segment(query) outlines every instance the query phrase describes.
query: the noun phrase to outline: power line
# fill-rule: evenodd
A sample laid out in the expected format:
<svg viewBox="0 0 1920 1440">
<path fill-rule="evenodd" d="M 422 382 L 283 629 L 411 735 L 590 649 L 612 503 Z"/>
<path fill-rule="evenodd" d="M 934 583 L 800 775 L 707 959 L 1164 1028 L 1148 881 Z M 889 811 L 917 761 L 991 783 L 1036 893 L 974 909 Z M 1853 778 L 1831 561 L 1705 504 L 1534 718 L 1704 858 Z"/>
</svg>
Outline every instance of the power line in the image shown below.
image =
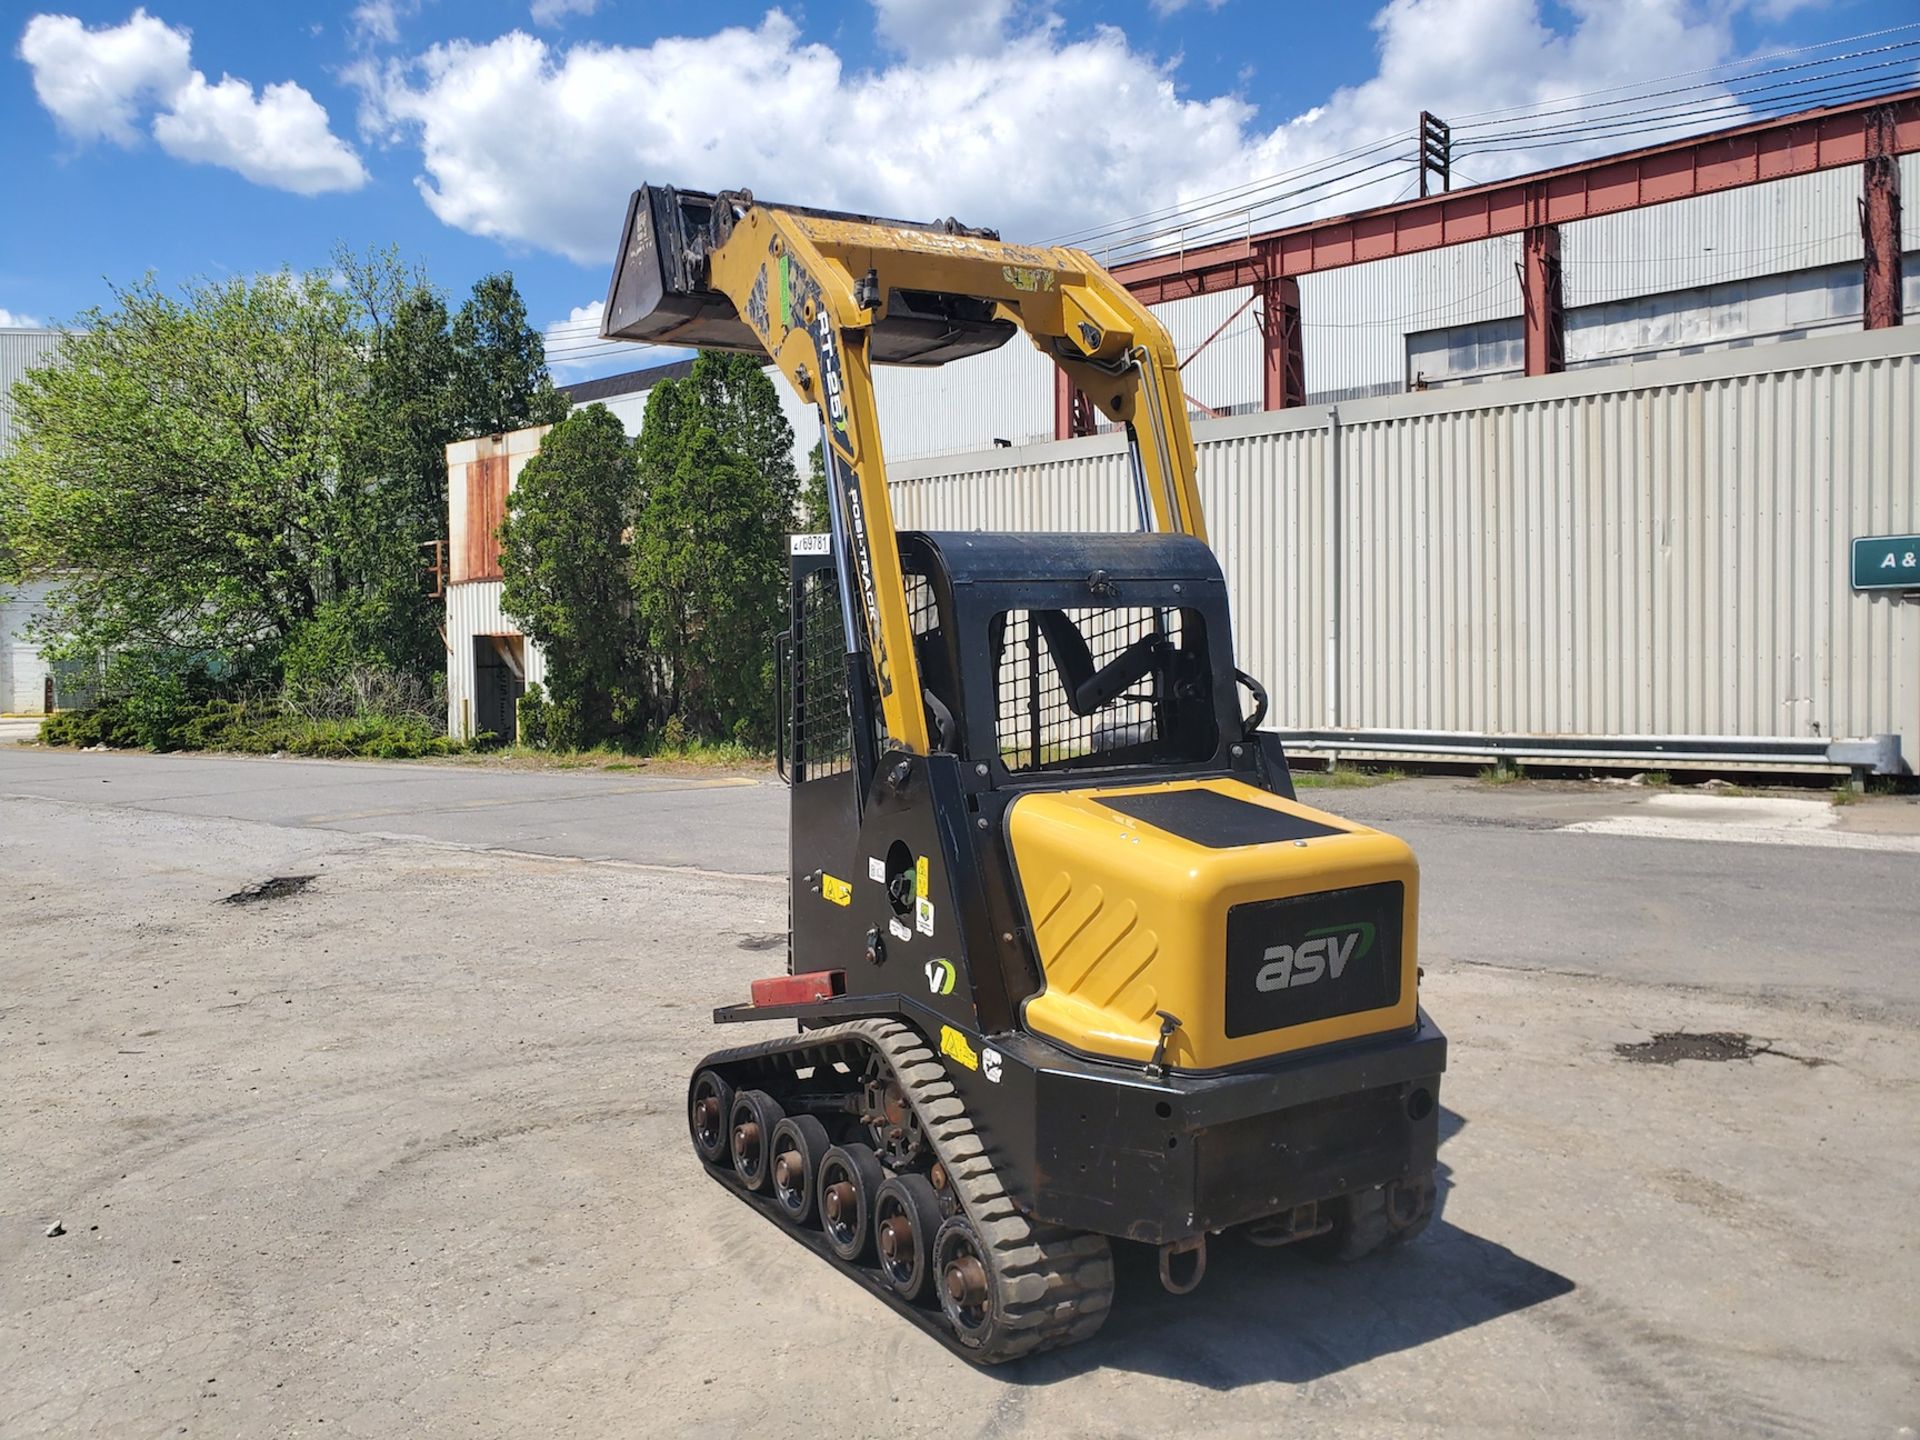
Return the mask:
<svg viewBox="0 0 1920 1440">
<path fill-rule="evenodd" d="M 1636 134 L 1650 137 L 1663 132 L 1692 133 L 1702 128 L 1702 122 L 1728 122 L 1751 116 L 1764 119 L 1792 113 L 1791 109 L 1764 115 L 1736 99 L 1716 105 L 1692 107 L 1653 115 L 1559 130 L 1522 133 L 1463 148 L 1457 153 L 1462 156 L 1553 149 L 1595 140 L 1615 139 Z M 1799 98 L 1834 103 L 1865 98 L 1884 91 L 1878 82 L 1868 82 L 1805 95 Z"/>
<path fill-rule="evenodd" d="M 1634 131 L 1676 129 L 1755 110 L 1776 111 L 1817 101 L 1861 98 L 1881 84 L 1861 77 L 1910 64 L 1907 52 L 1920 51 L 1920 40 L 1908 39 L 1755 69 L 1766 61 L 1830 51 L 1859 42 L 1920 31 L 1918 22 L 1797 48 L 1523 106 L 1470 113 L 1453 126 L 1478 142 L 1454 149 L 1453 157 L 1534 149 L 1549 149 Z M 1412 132 L 1400 132 L 1310 164 L 1173 205 L 1112 221 L 1062 238 L 1069 243 L 1105 242 L 1097 247 L 1103 256 L 1133 253 L 1142 247 L 1171 240 L 1194 244 L 1219 235 L 1230 222 L 1240 225 L 1294 211 L 1367 187 L 1347 185 L 1305 203 L 1280 204 L 1395 164 L 1390 160 L 1342 171 L 1275 193 L 1285 183 L 1412 140 Z M 1668 81 L 1743 71 L 1731 79 L 1649 90 Z M 1712 92 L 1697 102 L 1647 106 L 1638 103 L 1697 92 Z M 1802 71 L 1824 72 L 1774 84 L 1751 83 Z M 1832 68 L 1877 55 L 1903 56 L 1873 64 Z"/>
<path fill-rule="evenodd" d="M 1666 121 L 1680 122 L 1698 118 L 1711 118 L 1733 111 L 1787 111 L 1805 107 L 1808 101 L 1848 99 L 1884 90 L 1884 80 L 1848 78 L 1891 67 L 1906 68 L 1913 60 L 1901 60 L 1820 77 L 1826 84 L 1810 88 L 1801 83 L 1724 92 L 1720 97 L 1685 103 L 1671 103 L 1531 129 L 1507 129 L 1474 136 L 1468 144 L 1455 150 L 1459 154 L 1487 150 L 1493 143 L 1563 135 L 1579 136 L 1629 128 L 1647 128 Z M 1758 98 L 1782 90 L 1789 92 L 1771 99 Z"/>
<path fill-rule="evenodd" d="M 1290 192 L 1253 209 L 1200 218 L 1177 227 L 1177 234 L 1182 243 L 1209 243 L 1218 238 L 1228 221 L 1271 220 L 1283 215 L 1318 206 L 1329 200 L 1390 183 L 1390 176 L 1369 179 L 1289 204 L 1277 203 L 1303 191 Z M 1166 228 L 1156 228 L 1122 238 L 1100 251 L 1100 255 L 1119 257 L 1147 248 L 1170 237 Z M 1382 167 L 1377 165 L 1334 177 L 1302 189 L 1317 189 L 1340 180 L 1353 178 Z M 1404 160 L 1382 163 L 1402 166 Z"/>
<path fill-rule="evenodd" d="M 1920 21 L 1821 42 L 1721 63 L 1717 65 L 1579 93 L 1560 98 L 1564 101 L 1584 99 L 1599 95 L 1616 94 L 1646 85 L 1739 69 L 1763 61 L 1880 38 L 1889 35 L 1920 30 Z M 1490 116 L 1522 113 L 1537 110 L 1542 103 L 1560 104 L 1556 101 L 1468 113 L 1457 118 L 1461 124 Z M 1755 74 L 1775 73 L 1793 67 L 1778 67 Z"/>
<path fill-rule="evenodd" d="M 1920 51 L 1920 40 L 1911 40 L 1790 66 L 1777 67 L 1724 83 L 1703 83 L 1664 90 L 1642 91 L 1598 104 L 1561 108 L 1561 102 L 1549 102 L 1533 112 L 1507 120 L 1480 124 L 1458 123 L 1453 126 L 1455 133 L 1494 130 L 1536 119 L 1549 120 L 1584 113 L 1593 113 L 1641 101 L 1705 91 L 1727 94 L 1757 94 L 1772 90 L 1792 89 L 1809 81 L 1823 81 L 1845 75 L 1912 65 L 1915 51 Z M 1801 70 L 1834 66 L 1843 60 L 1858 59 L 1895 52 L 1904 52 L 1904 57 L 1869 65 L 1852 66 L 1828 74 L 1767 86 L 1752 86 L 1750 82 Z"/>
<path fill-rule="evenodd" d="M 1154 211 L 1144 212 L 1083 230 L 1068 233 L 1045 242 L 1085 247 L 1085 243 L 1120 229 L 1136 229 L 1148 222 L 1187 213 L 1212 202 L 1240 198 L 1331 167 L 1342 160 L 1353 159 L 1393 146 L 1408 144 L 1414 137 L 1414 131 L 1405 130 L 1289 170 L 1197 197 Z"/>
</svg>

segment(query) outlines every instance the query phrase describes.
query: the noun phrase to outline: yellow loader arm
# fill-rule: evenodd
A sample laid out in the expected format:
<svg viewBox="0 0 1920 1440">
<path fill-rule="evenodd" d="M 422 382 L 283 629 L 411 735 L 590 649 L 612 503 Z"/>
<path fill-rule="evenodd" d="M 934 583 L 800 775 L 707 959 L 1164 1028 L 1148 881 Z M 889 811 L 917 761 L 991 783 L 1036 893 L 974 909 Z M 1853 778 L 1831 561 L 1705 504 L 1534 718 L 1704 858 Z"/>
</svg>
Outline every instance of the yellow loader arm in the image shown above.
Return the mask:
<svg viewBox="0 0 1920 1440">
<path fill-rule="evenodd" d="M 602 322 L 602 337 L 766 354 L 821 414 L 834 550 L 844 604 L 856 590 L 862 627 L 846 606 L 848 652 L 866 649 L 888 736 L 895 744 L 925 755 L 929 736 L 887 487 L 872 376 L 875 363 L 934 365 L 995 348 L 1020 328 L 1108 418 L 1130 428 L 1142 518 L 1158 530 L 1207 538 L 1196 485 L 1193 444 L 1174 346 L 1155 317 L 1082 250 L 1013 245 L 951 221 L 933 225 L 765 204 L 745 192 L 702 193 L 644 186 L 631 200 Z"/>
</svg>

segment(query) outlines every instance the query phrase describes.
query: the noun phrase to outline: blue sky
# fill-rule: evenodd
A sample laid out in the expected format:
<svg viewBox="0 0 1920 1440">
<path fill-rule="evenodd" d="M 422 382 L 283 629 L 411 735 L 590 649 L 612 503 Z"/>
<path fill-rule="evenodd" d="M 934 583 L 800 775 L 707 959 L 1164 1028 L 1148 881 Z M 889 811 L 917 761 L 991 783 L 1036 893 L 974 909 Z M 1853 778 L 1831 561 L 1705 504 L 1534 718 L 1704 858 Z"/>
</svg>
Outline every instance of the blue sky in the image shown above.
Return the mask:
<svg viewBox="0 0 1920 1440">
<path fill-rule="evenodd" d="M 781 6 L 718 0 L 696 7 L 632 0 L 378 0 L 336 6 L 152 0 L 147 10 L 87 2 L 11 7 L 0 129 L 8 138 L 10 219 L 0 231 L 0 321 L 64 321 L 150 269 L 161 282 L 324 264 L 333 245 L 396 245 L 456 296 L 486 270 L 511 268 L 570 376 L 646 363 L 644 355 L 592 351 L 588 338 L 627 191 L 644 178 L 914 215 L 949 214 L 1040 240 L 1321 160 L 1408 124 L 1423 105 L 1443 115 L 1544 102 L 1915 21 L 1912 0 L 1396 0 L 1378 6 L 1248 0 L 815 0 Z M 1485 157 L 1475 180 L 1573 158 L 1521 150 Z M 1326 208 L 1390 200 L 1405 178 L 1396 172 Z"/>
</svg>

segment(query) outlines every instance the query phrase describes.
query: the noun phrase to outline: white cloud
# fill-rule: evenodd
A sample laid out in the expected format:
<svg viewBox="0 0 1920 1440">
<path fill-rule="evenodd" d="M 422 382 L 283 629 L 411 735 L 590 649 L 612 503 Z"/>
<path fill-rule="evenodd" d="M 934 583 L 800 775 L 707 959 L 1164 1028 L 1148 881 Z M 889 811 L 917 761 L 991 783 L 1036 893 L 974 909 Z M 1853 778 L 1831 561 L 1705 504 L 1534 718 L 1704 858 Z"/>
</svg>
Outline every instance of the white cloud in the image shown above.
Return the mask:
<svg viewBox="0 0 1920 1440">
<path fill-rule="evenodd" d="M 410 66 L 390 65 L 369 89 L 368 121 L 391 136 L 417 139 L 425 166 L 419 189 L 438 218 L 462 230 L 557 251 L 594 265 L 609 259 L 627 194 L 644 179 L 708 188 L 748 185 L 767 196 L 932 218 L 950 213 L 1027 235 L 1060 228 L 1062 196 L 1085 197 L 1092 176 L 1101 208 L 1124 207 L 1184 171 L 1215 169 L 1238 153 L 1251 108 L 1233 98 L 1185 102 L 1155 63 L 1132 52 L 1120 32 L 1104 28 L 1081 42 L 1011 47 L 989 60 L 966 57 L 848 76 L 832 49 L 802 41 L 793 22 L 776 10 L 753 29 L 735 27 L 698 39 L 667 38 L 646 47 L 575 46 L 559 50 L 525 34 L 434 47 Z M 1127 107 L 1129 124 L 1111 124 L 1116 105 Z"/>
<path fill-rule="evenodd" d="M 38 15 L 28 22 L 19 49 L 32 70 L 36 96 L 67 133 L 79 141 L 107 140 L 126 147 L 139 143 L 138 121 L 152 111 L 151 132 L 163 150 L 177 158 L 231 169 L 253 182 L 304 194 L 357 189 L 367 176 L 355 151 L 331 132 L 326 111 L 304 88 L 290 81 L 267 85 L 257 96 L 249 82 L 225 75 L 215 84 L 191 65 L 191 34 L 138 10 L 123 25 L 91 29 L 70 16 Z"/>
<path fill-rule="evenodd" d="M 1155 14 L 1163 18 L 1175 14 L 1188 7 L 1195 0 L 1150 0 L 1150 7 Z M 1208 10 L 1219 10 L 1227 0 L 1202 0 Z"/>
<path fill-rule="evenodd" d="M 849 71 L 828 45 L 807 42 L 784 12 L 702 37 L 661 39 L 648 46 L 558 45 L 517 31 L 486 43 L 450 41 L 407 61 L 362 68 L 363 126 L 393 142 L 418 143 L 423 163 L 418 188 L 439 219 L 467 232 L 551 250 L 597 267 L 609 262 L 627 193 L 644 180 L 708 189 L 748 186 L 768 198 L 929 218 L 951 214 L 1022 239 L 1047 238 L 1309 164 L 1412 126 L 1420 108 L 1454 117 L 1648 79 L 1649 54 L 1666 74 L 1718 64 L 1733 54 L 1726 9 L 1676 0 L 1391 0 L 1375 15 L 1379 58 L 1375 76 L 1294 115 L 1265 116 L 1240 95 L 1195 96 L 1179 87 L 1174 70 L 1109 26 L 1073 38 L 1053 19 L 1019 32 L 1015 0 L 947 4 L 958 31 L 929 0 L 875 0 L 877 25 L 906 58 L 874 70 Z M 1366 188 L 1316 196 L 1284 221 L 1391 200 L 1413 176 L 1398 165 Z M 1462 165 L 1477 180 L 1570 158 L 1567 151 L 1485 153 Z M 1620 148 L 1645 136 L 1598 139 L 1590 149 Z"/>
<path fill-rule="evenodd" d="M 394 45 L 400 40 L 400 22 L 418 13 L 421 0 L 361 0 L 350 13 L 349 24 L 353 39 L 361 46 L 377 44 Z"/>
<path fill-rule="evenodd" d="M 330 131 L 327 113 L 304 88 L 290 82 L 267 85 L 256 100 L 251 84 L 225 75 L 216 85 L 196 71 L 187 87 L 176 96 L 170 109 L 154 118 L 154 135 L 162 147 L 177 158 L 231 169 L 254 182 L 306 195 L 357 189 L 367 176 L 357 154 Z"/>
<path fill-rule="evenodd" d="M 912 60 L 934 62 L 954 55 L 988 54 L 1002 45 L 1016 6 L 1014 0 L 872 0 L 878 33 L 882 41 Z"/>
<path fill-rule="evenodd" d="M 103 139 L 130 146 L 139 138 L 134 124 L 145 101 L 165 101 L 186 84 L 191 73 L 189 32 L 171 27 L 138 8 L 123 25 L 91 30 L 73 16 L 37 14 L 26 24 L 18 52 L 32 69 L 35 93 L 43 106 L 72 137 L 84 141 Z"/>
<path fill-rule="evenodd" d="M 34 329 L 42 327 L 42 321 L 36 317 L 20 312 L 14 312 L 0 307 L 0 329 Z"/>
<path fill-rule="evenodd" d="M 530 17 L 537 26 L 556 26 L 572 15 L 590 16 L 597 11 L 599 0 L 531 0 Z"/>
</svg>

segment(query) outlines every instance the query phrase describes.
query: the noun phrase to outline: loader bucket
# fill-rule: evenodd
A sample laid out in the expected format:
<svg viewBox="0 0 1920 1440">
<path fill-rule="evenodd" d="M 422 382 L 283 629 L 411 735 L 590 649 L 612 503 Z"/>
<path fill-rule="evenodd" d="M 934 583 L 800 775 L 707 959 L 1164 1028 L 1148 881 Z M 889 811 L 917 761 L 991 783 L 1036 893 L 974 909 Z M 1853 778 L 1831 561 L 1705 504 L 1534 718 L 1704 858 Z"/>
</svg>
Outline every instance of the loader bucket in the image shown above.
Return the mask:
<svg viewBox="0 0 1920 1440">
<path fill-rule="evenodd" d="M 765 355 L 766 347 L 740 316 L 732 298 L 709 286 L 708 257 L 726 238 L 750 198 L 680 190 L 667 186 L 643 186 L 631 196 L 601 322 L 601 338 Z M 937 365 L 1000 347 L 1018 328 L 994 315 L 993 303 L 968 296 L 890 289 L 884 314 L 872 328 L 872 359 L 878 364 Z M 921 223 L 779 206 L 788 214 L 824 216 L 917 230 L 943 229 Z"/>
</svg>

